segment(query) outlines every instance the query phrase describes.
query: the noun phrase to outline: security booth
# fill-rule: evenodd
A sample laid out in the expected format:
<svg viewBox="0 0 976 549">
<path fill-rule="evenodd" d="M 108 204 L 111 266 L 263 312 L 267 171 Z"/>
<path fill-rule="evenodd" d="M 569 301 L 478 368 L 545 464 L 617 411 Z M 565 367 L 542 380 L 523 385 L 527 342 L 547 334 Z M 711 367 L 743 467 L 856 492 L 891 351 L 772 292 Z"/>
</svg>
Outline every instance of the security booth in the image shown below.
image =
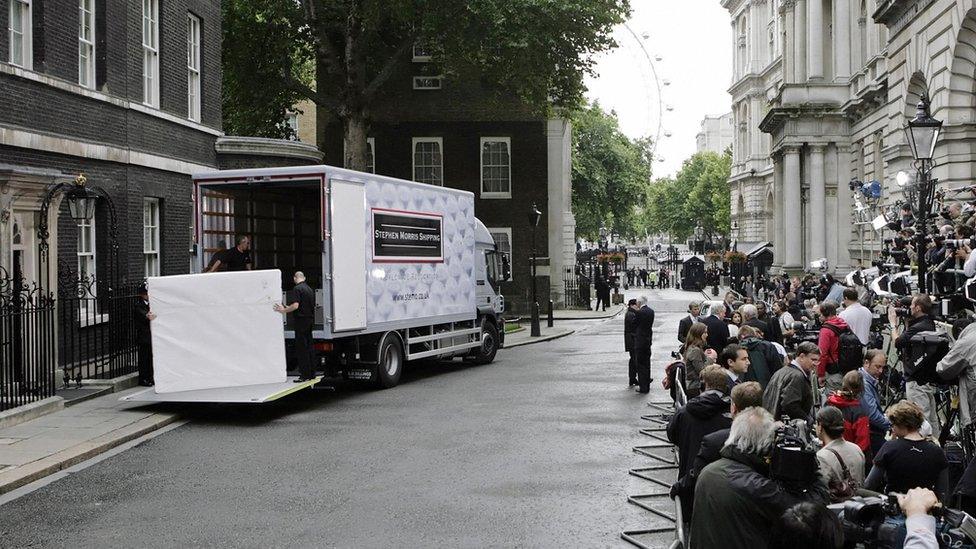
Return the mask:
<svg viewBox="0 0 976 549">
<path fill-rule="evenodd" d="M 773 264 L 774 254 L 772 244 L 768 242 L 762 242 L 753 247 L 746 255 L 748 272 L 757 280 L 763 276 L 767 276 L 769 270 Z"/>
<path fill-rule="evenodd" d="M 699 291 L 705 287 L 705 264 L 704 260 L 697 256 L 693 256 L 682 263 L 682 287 L 684 290 Z"/>
</svg>

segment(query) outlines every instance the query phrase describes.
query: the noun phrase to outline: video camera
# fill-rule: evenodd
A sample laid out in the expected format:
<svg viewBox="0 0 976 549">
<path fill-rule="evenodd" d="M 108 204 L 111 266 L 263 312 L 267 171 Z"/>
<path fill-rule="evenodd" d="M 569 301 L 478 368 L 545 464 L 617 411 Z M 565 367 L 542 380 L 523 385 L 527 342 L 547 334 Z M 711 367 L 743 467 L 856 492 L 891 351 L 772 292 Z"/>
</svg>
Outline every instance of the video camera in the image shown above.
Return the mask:
<svg viewBox="0 0 976 549">
<path fill-rule="evenodd" d="M 790 420 L 784 416 L 782 421 L 783 425 L 777 429 L 770 464 L 770 477 L 782 483 L 786 488 L 801 491 L 812 486 L 817 479 L 819 466 L 816 454 L 819 448 L 811 429 L 805 420 L 799 419 Z"/>
<path fill-rule="evenodd" d="M 903 521 L 885 519 L 901 517 L 902 513 L 897 500 L 897 493 L 879 496 L 856 496 L 845 502 L 828 505 L 828 509 L 837 515 L 843 527 L 846 547 L 861 547 L 882 549 L 903 547 L 904 538 Z M 976 540 L 976 520 L 966 513 L 958 510 L 941 507 L 936 507 L 930 511 L 937 519 L 936 533 L 941 547 L 964 548 L 972 549 Z"/>
</svg>

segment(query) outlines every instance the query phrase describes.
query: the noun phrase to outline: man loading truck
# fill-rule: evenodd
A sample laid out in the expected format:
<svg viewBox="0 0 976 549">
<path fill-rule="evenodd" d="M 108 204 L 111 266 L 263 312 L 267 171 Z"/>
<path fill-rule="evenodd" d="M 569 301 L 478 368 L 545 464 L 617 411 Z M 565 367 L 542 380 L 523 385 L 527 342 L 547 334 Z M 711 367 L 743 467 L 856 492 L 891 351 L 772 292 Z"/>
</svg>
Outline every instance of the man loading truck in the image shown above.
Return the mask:
<svg viewBox="0 0 976 549">
<path fill-rule="evenodd" d="M 274 310 L 283 314 L 293 313 L 293 324 L 295 335 L 295 357 L 300 377 L 293 382 L 302 383 L 314 379 L 315 375 L 315 356 L 313 346 L 313 333 L 315 302 L 314 291 L 307 285 L 305 275 L 300 271 L 295 271 L 293 278 L 295 286 L 292 292 L 291 303 L 286 307 L 279 304 L 274 304 Z"/>
</svg>

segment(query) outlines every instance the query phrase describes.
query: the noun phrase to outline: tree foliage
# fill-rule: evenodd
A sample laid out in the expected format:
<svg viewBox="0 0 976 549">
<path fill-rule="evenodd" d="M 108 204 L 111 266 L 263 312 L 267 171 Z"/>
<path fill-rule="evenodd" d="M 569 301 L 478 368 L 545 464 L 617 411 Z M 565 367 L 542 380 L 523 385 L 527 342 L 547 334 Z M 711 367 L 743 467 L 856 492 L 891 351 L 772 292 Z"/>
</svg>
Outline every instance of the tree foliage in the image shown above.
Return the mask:
<svg viewBox="0 0 976 549">
<path fill-rule="evenodd" d="M 225 60 L 225 72 L 233 102 L 226 106 L 241 111 L 240 115 L 230 115 L 228 127 L 251 129 L 250 134 L 273 134 L 273 112 L 283 112 L 280 106 L 300 98 L 310 99 L 343 122 L 346 145 L 346 165 L 363 170 L 366 164 L 366 138 L 373 104 L 400 64 L 408 60 L 415 43 L 431 51 L 435 60 L 447 74 L 465 69 L 475 69 L 485 81 L 543 111 L 551 106 L 572 108 L 581 103 L 584 75 L 593 71 L 592 54 L 613 46 L 612 29 L 629 15 L 629 0 L 507 0 L 503 2 L 471 0 L 223 0 L 236 10 L 225 9 L 237 23 L 231 28 L 247 31 L 241 37 L 226 33 L 225 47 L 238 48 L 234 41 L 258 39 L 245 51 L 233 51 Z M 301 68 L 306 60 L 317 68 L 317 87 L 302 78 Z M 255 22 L 269 22 L 265 27 Z"/>
<path fill-rule="evenodd" d="M 649 153 L 649 139 L 632 140 L 620 132 L 616 115 L 603 111 L 597 103 L 579 111 L 573 116 L 572 200 L 578 235 L 592 239 L 598 236 L 599 228 L 603 225 L 625 237 L 644 235 L 643 227 L 639 225 L 639 211 L 643 207 L 651 172 Z"/>
<path fill-rule="evenodd" d="M 301 7 L 293 0 L 222 0 L 223 31 L 222 54 L 223 72 L 223 87 L 222 106 L 224 131 L 228 134 L 272 138 L 293 138 L 291 128 L 284 124 L 286 113 L 303 97 L 282 75 L 286 73 L 309 87 L 314 87 L 314 74 L 307 30 L 300 27 Z"/>
<path fill-rule="evenodd" d="M 691 236 L 697 223 L 700 222 L 707 236 L 728 235 L 730 221 L 730 194 L 728 184 L 731 168 L 731 156 L 727 154 L 721 155 L 711 152 L 701 152 L 694 155 L 684 162 L 682 168 L 673 179 L 659 179 L 649 187 L 647 201 L 648 205 L 643 220 L 651 233 L 672 233 L 677 240 L 684 240 Z"/>
</svg>

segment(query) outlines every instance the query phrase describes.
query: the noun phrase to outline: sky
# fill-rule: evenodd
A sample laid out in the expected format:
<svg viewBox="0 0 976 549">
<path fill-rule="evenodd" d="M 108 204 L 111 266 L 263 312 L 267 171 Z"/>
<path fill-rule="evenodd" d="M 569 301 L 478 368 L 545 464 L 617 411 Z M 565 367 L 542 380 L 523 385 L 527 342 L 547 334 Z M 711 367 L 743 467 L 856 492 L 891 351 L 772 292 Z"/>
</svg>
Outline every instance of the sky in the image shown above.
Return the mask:
<svg viewBox="0 0 976 549">
<path fill-rule="evenodd" d="M 673 175 L 680 169 L 682 162 L 696 152 L 696 136 L 705 115 L 716 116 L 731 111 L 731 97 L 727 92 L 732 76 L 732 32 L 730 15 L 720 4 L 720 0 L 631 0 L 633 15 L 626 25 L 617 26 L 614 35 L 619 47 L 597 57 L 596 76 L 587 79 L 588 98 L 599 102 L 606 111 L 612 109 L 617 113 L 622 131 L 630 137 L 653 136 L 660 134 L 656 155 L 660 160 L 654 164 L 654 178 Z M 661 88 L 660 95 L 651 68 L 652 64 Z M 650 63 L 641 48 L 639 40 L 651 59 Z"/>
</svg>

